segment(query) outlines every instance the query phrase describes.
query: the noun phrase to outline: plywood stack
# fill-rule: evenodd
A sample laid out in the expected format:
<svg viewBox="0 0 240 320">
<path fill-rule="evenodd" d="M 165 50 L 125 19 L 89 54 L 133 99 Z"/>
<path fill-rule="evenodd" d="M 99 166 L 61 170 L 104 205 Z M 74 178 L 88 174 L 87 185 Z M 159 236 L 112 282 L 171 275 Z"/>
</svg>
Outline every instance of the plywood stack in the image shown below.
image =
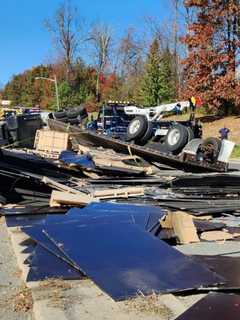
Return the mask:
<svg viewBox="0 0 240 320">
<path fill-rule="evenodd" d="M 34 146 L 37 152 L 41 154 L 46 156 L 49 155 L 49 157 L 54 158 L 58 158 L 58 157 L 62 151 L 68 150 L 70 149 L 70 145 L 69 134 L 67 133 L 48 130 L 41 129 L 36 132 L 35 141 Z"/>
</svg>

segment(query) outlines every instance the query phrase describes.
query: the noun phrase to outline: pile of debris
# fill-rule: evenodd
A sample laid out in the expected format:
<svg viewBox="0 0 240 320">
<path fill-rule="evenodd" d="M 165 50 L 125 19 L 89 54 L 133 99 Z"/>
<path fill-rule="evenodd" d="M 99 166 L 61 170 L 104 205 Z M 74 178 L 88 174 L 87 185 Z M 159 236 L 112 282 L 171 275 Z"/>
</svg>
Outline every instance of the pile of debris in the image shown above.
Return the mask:
<svg viewBox="0 0 240 320">
<path fill-rule="evenodd" d="M 37 281 L 54 278 L 59 278 L 69 280 L 89 278 L 99 287 L 116 301 L 129 299 L 137 296 L 140 291 L 145 295 L 156 293 L 175 293 L 184 295 L 201 292 L 212 292 L 178 319 L 197 319 L 200 315 L 205 315 L 205 308 L 211 304 L 213 315 L 219 306 L 227 302 L 229 310 L 227 318 L 235 319 L 236 305 L 240 296 L 231 294 L 240 289 L 239 273 L 240 258 L 235 256 L 198 254 L 197 250 L 189 255 L 181 252 L 185 245 L 199 246 L 208 243 L 239 241 L 240 235 L 240 174 L 236 172 L 190 174 L 175 168 L 143 159 L 131 153 L 131 148 L 128 155 L 111 150 L 103 145 L 97 147 L 86 140 L 81 141 L 77 128 L 69 133 L 52 130 L 41 130 L 36 133 L 35 150 L 10 150 L 2 149 L 0 155 L 0 191 L 1 215 L 5 216 L 8 228 L 18 227 L 31 239 L 30 256 L 26 262 L 29 266 L 27 281 Z"/>
</svg>

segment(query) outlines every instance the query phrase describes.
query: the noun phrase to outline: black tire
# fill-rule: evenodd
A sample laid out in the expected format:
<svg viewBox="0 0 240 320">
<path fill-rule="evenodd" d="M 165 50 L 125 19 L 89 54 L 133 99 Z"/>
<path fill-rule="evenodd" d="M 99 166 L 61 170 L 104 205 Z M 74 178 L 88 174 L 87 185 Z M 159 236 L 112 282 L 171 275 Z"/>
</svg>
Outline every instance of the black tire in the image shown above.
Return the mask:
<svg viewBox="0 0 240 320">
<path fill-rule="evenodd" d="M 78 125 L 79 124 L 79 120 L 76 118 L 74 119 L 68 119 L 68 123 L 72 125 Z"/>
<path fill-rule="evenodd" d="M 189 142 L 195 138 L 194 133 L 191 127 L 186 127 L 186 128 L 188 132 L 188 142 Z"/>
<path fill-rule="evenodd" d="M 78 117 L 79 116 L 79 112 L 75 109 L 71 110 L 68 110 L 67 113 L 67 117 L 70 119 L 74 119 Z"/>
<path fill-rule="evenodd" d="M 50 119 L 54 119 L 54 117 L 53 113 L 49 113 L 48 118 Z"/>
<path fill-rule="evenodd" d="M 130 141 L 142 138 L 143 136 L 146 132 L 148 126 L 148 122 L 145 116 L 136 116 L 129 124 L 127 129 L 126 140 L 126 141 Z"/>
<path fill-rule="evenodd" d="M 211 148 L 212 150 L 212 154 L 211 152 L 210 156 L 212 160 L 216 160 L 218 157 L 219 153 L 221 149 L 222 143 L 220 139 L 212 137 L 208 137 L 210 138 L 205 139 L 201 145 L 201 149 L 204 150 L 208 150 L 206 149 Z"/>
<path fill-rule="evenodd" d="M 82 119 L 84 119 L 88 117 L 88 113 L 86 107 L 83 105 L 79 105 L 81 106 L 77 107 L 78 111 L 79 114 Z"/>
<path fill-rule="evenodd" d="M 57 111 L 56 113 L 55 111 L 53 115 L 55 119 L 59 119 L 59 120 L 63 118 L 66 118 L 67 116 L 66 112 L 64 111 Z"/>
<path fill-rule="evenodd" d="M 56 119 L 61 122 L 67 123 L 68 122 L 68 118 L 67 117 L 64 117 Z"/>
<path fill-rule="evenodd" d="M 167 134 L 165 138 L 165 144 L 169 152 L 175 153 L 179 153 L 184 147 L 187 143 L 188 142 L 189 134 L 186 126 L 184 126 L 180 124 L 173 124 L 169 129 Z"/>
<path fill-rule="evenodd" d="M 147 127 L 147 129 L 144 135 L 142 135 L 144 136 L 135 142 L 140 145 L 144 145 L 149 142 L 149 141 L 151 138 L 153 134 L 153 126 L 152 122 L 148 122 Z"/>
</svg>

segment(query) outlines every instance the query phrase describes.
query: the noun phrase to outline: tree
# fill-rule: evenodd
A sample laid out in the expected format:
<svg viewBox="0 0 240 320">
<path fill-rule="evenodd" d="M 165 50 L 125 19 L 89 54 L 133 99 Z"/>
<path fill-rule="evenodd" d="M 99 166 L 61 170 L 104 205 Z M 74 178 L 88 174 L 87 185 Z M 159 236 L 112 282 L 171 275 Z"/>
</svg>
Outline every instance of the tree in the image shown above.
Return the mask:
<svg viewBox="0 0 240 320">
<path fill-rule="evenodd" d="M 100 80 L 101 74 L 104 74 L 106 68 L 109 60 L 110 54 L 110 49 L 111 45 L 112 37 L 111 29 L 106 25 L 100 23 L 98 24 L 93 25 L 89 38 L 87 40 L 92 44 L 96 70 L 97 70 L 96 87 L 96 94 L 97 100 L 99 103 L 101 99 L 100 84 Z"/>
<path fill-rule="evenodd" d="M 56 49 L 60 50 L 60 55 L 64 61 L 66 72 L 65 76 L 69 82 L 70 79 L 72 68 L 77 51 L 79 48 L 79 39 L 80 25 L 79 23 L 77 9 L 72 6 L 70 0 L 65 0 L 65 2 L 59 6 L 52 21 L 48 20 L 45 21 L 45 25 L 49 32 L 51 33 L 53 40 Z"/>
<path fill-rule="evenodd" d="M 4 89 L 2 93 L 4 98 L 12 101 L 14 105 L 21 105 L 27 107 L 32 107 L 36 105 L 41 105 L 42 108 L 46 108 L 47 106 L 51 104 L 54 99 L 54 89 L 51 84 L 47 81 L 35 81 L 35 77 L 50 77 L 52 72 L 51 66 L 40 65 L 29 70 L 27 70 L 23 73 L 18 75 L 13 76 L 12 80 L 8 82 Z"/>
<path fill-rule="evenodd" d="M 142 85 L 141 92 L 143 98 L 143 102 L 145 106 L 157 106 L 163 102 L 167 102 L 171 100 L 174 96 L 174 87 L 172 73 L 172 55 L 167 47 L 164 53 L 160 54 L 159 43 L 156 38 L 151 45 L 146 64 L 146 73 L 144 77 Z"/>
<path fill-rule="evenodd" d="M 126 33 L 120 41 L 118 46 L 116 50 L 116 54 L 118 57 L 118 68 L 116 73 L 118 74 L 120 79 L 118 89 L 119 95 L 118 99 L 125 100 L 132 100 L 137 103 L 139 98 L 137 94 L 144 71 L 144 44 L 143 39 L 138 37 L 136 30 L 130 27 L 126 32 Z"/>
<path fill-rule="evenodd" d="M 194 20 L 189 26 L 188 34 L 182 39 L 188 48 L 188 57 L 183 61 L 185 70 L 185 96 L 199 95 L 209 108 L 223 111 L 227 113 L 240 106 L 240 98 L 236 93 L 239 89 L 239 83 L 236 77 L 236 71 L 238 63 L 240 36 L 239 28 L 240 20 L 240 0 L 187 0 L 185 4 L 188 10 L 194 10 Z"/>
<path fill-rule="evenodd" d="M 96 70 L 87 66 L 82 61 L 78 61 L 72 65 L 73 71 L 75 75 L 74 85 L 70 84 L 64 77 L 63 72 L 64 67 L 61 63 L 53 65 L 49 65 L 45 66 L 41 65 L 25 71 L 24 73 L 14 76 L 5 87 L 2 91 L 3 98 L 12 101 L 14 105 L 21 105 L 25 107 L 32 107 L 39 104 L 42 109 L 56 109 L 55 92 L 53 83 L 49 81 L 36 81 L 36 77 L 52 78 L 54 74 L 57 75 L 58 79 L 59 94 L 62 108 L 64 108 L 78 105 L 89 100 L 94 101 Z"/>
</svg>

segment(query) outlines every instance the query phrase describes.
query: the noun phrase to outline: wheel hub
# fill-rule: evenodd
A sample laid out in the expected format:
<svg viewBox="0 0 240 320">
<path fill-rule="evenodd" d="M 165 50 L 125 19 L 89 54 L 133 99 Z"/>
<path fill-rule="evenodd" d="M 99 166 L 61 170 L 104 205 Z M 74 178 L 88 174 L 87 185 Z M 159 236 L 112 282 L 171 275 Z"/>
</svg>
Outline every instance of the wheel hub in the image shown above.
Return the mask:
<svg viewBox="0 0 240 320">
<path fill-rule="evenodd" d="M 169 134 L 168 137 L 168 144 L 172 146 L 178 143 L 180 137 L 180 133 L 179 130 L 175 129 L 172 129 Z"/>
<path fill-rule="evenodd" d="M 130 125 L 129 130 L 130 134 L 134 134 L 139 130 L 140 126 L 141 125 L 139 120 L 136 120 Z"/>
</svg>

